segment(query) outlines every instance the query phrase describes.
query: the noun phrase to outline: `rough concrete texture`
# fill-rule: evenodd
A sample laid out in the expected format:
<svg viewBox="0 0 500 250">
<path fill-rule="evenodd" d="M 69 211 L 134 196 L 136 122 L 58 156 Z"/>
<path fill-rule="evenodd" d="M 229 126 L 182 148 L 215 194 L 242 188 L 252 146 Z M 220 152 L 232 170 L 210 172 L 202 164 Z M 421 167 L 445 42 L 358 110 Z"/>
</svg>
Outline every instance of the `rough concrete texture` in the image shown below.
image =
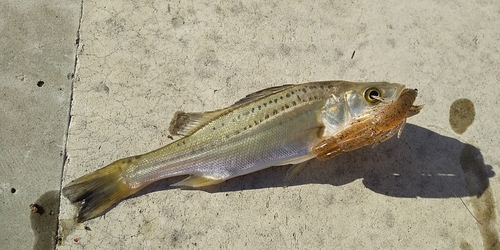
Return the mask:
<svg viewBox="0 0 500 250">
<path fill-rule="evenodd" d="M 71 117 L 66 145 L 67 157 L 63 171 L 63 185 L 80 176 L 98 169 L 119 158 L 147 152 L 170 143 L 167 130 L 170 119 L 176 110 L 205 111 L 226 107 L 249 93 L 272 86 L 320 80 L 384 81 L 399 82 L 420 90 L 417 103 L 426 105 L 420 115 L 411 118 L 400 139 L 392 139 L 374 148 L 363 148 L 326 162 L 312 161 L 285 189 L 282 182 L 288 167 L 276 167 L 233 179 L 219 185 L 199 190 L 170 189 L 168 185 L 179 179 L 160 182 L 121 202 L 102 216 L 81 224 L 74 221 L 77 209 L 62 196 L 59 220 L 59 249 L 223 248 L 228 249 L 341 249 L 363 248 L 384 249 L 499 249 L 497 214 L 500 166 L 498 145 L 499 131 L 495 121 L 500 115 L 498 107 L 500 53 L 498 45 L 500 38 L 500 5 L 495 1 L 422 1 L 414 2 L 388 1 L 379 4 L 372 1 L 242 2 L 237 1 L 185 3 L 161 1 L 112 0 L 108 1 L 83 1 L 71 109 Z M 11 45 L 4 43 L 3 31 L 20 23 L 11 20 L 23 15 L 2 16 L 1 64 L 2 90 L 1 157 L 0 170 L 7 172 L 8 179 L 2 176 L 1 211 L 8 211 L 0 220 L 26 231 L 29 212 L 24 212 L 30 202 L 44 193 L 58 188 L 58 180 L 21 199 L 10 193 L 11 186 L 32 187 L 46 181 L 49 170 L 39 171 L 45 154 L 25 160 L 30 144 L 11 134 L 18 133 L 37 143 L 55 138 L 64 138 L 64 128 L 56 131 L 41 130 L 36 124 L 52 124 L 63 127 L 68 123 L 48 116 L 51 110 L 64 119 L 69 94 L 42 95 L 54 103 L 50 108 L 25 106 L 40 89 L 32 83 L 49 74 L 65 76 L 72 71 L 74 43 L 71 39 L 81 7 L 72 5 L 74 16 L 65 17 L 68 30 L 60 30 L 69 40 L 57 39 L 56 49 L 46 56 L 67 55 L 59 68 L 36 68 L 27 87 L 15 76 L 26 74 L 4 60 L 16 58 L 30 65 L 37 61 L 15 56 L 7 52 L 37 53 L 37 49 L 27 42 Z M 14 233 L 2 226 L 0 240 L 11 244 L 31 235 Z M 29 117 L 17 116 L 14 107 L 40 115 L 35 125 Z M 1 13 L 10 13 L 3 6 L 16 6 L 10 0 L 2 4 Z M 32 126 L 16 133 L 8 128 L 22 128 L 28 124 Z M 63 158 L 58 155 L 51 158 L 55 166 Z M 48 146 L 33 144 L 33 148 L 49 150 Z M 31 91 L 14 89 L 15 83 Z M 36 30 L 40 22 L 33 22 L 29 27 Z M 59 155 L 65 148 L 53 146 Z M 60 169 L 52 177 L 57 180 Z M 10 220 L 16 216 L 21 223 Z"/>
<path fill-rule="evenodd" d="M 64 171 L 63 184 L 120 158 L 150 151 L 170 142 L 167 132 L 170 117 L 176 110 L 207 111 L 228 106 L 247 94 L 270 86 L 328 79 L 347 79 L 357 81 L 398 81 L 421 91 L 417 102 L 426 105 L 423 113 L 411 119 L 401 139 L 394 139 L 374 149 L 368 148 L 346 154 L 327 162 L 313 161 L 287 189 L 282 187 L 287 167 L 277 167 L 231 180 L 217 186 L 198 190 L 181 190 L 167 188 L 172 181 L 161 182 L 120 203 L 103 216 L 81 224 L 73 224 L 76 209 L 63 197 L 60 217 L 61 249 L 77 248 L 167 248 L 280 249 L 329 248 L 422 249 L 493 248 L 498 246 L 495 193 L 500 187 L 498 180 L 498 128 L 492 125 L 500 113 L 492 104 L 497 102 L 500 31 L 496 28 L 500 21 L 499 4 L 462 1 L 452 3 L 429 1 L 410 4 L 393 1 L 382 4 L 370 1 L 333 3 L 326 1 L 280 3 L 235 1 L 214 3 L 210 1 L 186 4 L 160 1 L 141 2 L 121 1 L 84 1 L 77 69 L 67 146 L 68 158 Z M 458 108 L 450 114 L 450 105 L 458 98 L 468 98 L 473 104 L 476 119 L 463 135 L 454 133 L 449 118 L 463 115 Z"/>
<path fill-rule="evenodd" d="M 57 219 L 59 207 L 59 195 L 68 121 L 72 80 L 67 78 L 74 72 L 76 33 L 78 29 L 80 6 L 77 1 L 0 1 L 0 249 L 46 249 L 54 246 L 57 227 Z M 29 205 L 33 203 L 39 205 L 39 212 L 31 214 Z"/>
</svg>

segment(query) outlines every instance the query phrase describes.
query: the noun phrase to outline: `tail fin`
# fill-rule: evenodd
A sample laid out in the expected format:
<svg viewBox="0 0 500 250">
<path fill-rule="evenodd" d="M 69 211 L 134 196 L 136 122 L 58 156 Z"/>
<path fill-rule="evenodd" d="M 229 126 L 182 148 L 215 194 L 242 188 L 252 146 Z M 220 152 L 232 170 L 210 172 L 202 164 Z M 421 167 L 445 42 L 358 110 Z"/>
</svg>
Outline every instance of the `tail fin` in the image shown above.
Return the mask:
<svg viewBox="0 0 500 250">
<path fill-rule="evenodd" d="M 127 197 L 135 193 L 147 185 L 136 188 L 131 188 L 125 181 L 122 176 L 122 173 L 131 166 L 134 159 L 134 157 L 129 157 L 124 159 L 118 160 L 103 168 L 74 180 L 62 189 L 62 194 L 72 202 L 82 201 L 79 212 L 77 216 L 77 221 L 82 222 L 91 219 L 100 215 L 108 209 L 114 204 Z"/>
</svg>

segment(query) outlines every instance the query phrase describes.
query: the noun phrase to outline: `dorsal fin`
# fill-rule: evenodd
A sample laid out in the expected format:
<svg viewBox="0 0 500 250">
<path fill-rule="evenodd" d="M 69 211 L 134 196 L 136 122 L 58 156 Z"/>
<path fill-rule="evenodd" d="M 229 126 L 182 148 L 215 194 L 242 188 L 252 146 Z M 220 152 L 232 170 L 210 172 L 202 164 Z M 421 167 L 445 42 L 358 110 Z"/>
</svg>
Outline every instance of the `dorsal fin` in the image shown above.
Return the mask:
<svg viewBox="0 0 500 250">
<path fill-rule="evenodd" d="M 223 114 L 236 107 L 245 104 L 265 97 L 289 88 L 295 86 L 291 84 L 268 88 L 250 94 L 235 103 L 228 108 L 212 111 L 200 113 L 188 113 L 181 111 L 177 111 L 172 119 L 170 123 L 169 132 L 172 135 L 181 135 L 185 136 L 190 135 L 209 122 L 217 118 Z"/>
<path fill-rule="evenodd" d="M 181 111 L 177 111 L 172 119 L 170 123 L 169 132 L 172 135 L 181 135 L 185 136 L 190 135 L 209 122 L 217 118 L 221 115 L 228 111 L 228 109 L 223 109 L 219 110 L 200 113 L 188 113 Z"/>
<path fill-rule="evenodd" d="M 290 88 L 294 86 L 293 84 L 289 84 L 285 85 L 267 88 L 250 94 L 236 102 L 231 106 L 236 106 L 250 102 L 254 101 L 255 100 L 260 99 L 267 96 L 281 91 Z"/>
</svg>

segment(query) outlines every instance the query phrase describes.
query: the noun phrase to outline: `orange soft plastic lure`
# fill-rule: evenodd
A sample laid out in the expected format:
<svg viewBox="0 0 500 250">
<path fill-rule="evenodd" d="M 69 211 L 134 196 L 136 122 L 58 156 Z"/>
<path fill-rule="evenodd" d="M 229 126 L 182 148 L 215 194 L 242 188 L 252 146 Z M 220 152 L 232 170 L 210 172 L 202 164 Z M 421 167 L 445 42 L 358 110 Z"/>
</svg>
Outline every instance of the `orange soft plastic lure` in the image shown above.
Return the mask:
<svg viewBox="0 0 500 250">
<path fill-rule="evenodd" d="M 407 118 L 412 116 L 418 114 L 423 106 L 415 106 L 413 104 L 417 96 L 417 89 L 404 89 L 398 98 L 394 101 L 390 101 L 374 115 L 367 119 L 356 120 L 344 129 L 333 135 L 323 139 L 313 147 L 312 152 L 316 154 L 316 158 L 320 160 L 327 160 L 333 158 L 341 153 L 350 151 L 372 144 L 376 145 L 394 136 L 397 132 L 399 137 L 405 124 Z M 377 96 L 370 97 L 383 103 L 387 101 Z"/>
</svg>

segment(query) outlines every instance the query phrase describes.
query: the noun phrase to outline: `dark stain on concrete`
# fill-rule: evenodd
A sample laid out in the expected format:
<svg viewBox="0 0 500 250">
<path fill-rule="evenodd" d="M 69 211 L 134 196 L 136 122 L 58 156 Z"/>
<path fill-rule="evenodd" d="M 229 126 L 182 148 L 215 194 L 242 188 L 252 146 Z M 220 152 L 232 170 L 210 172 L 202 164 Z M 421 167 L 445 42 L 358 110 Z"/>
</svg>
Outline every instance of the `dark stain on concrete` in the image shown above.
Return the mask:
<svg viewBox="0 0 500 250">
<path fill-rule="evenodd" d="M 496 223 L 496 216 L 495 201 L 492 188 L 489 184 L 488 168 L 484 163 L 481 153 L 477 148 L 466 143 L 461 152 L 460 161 L 461 167 L 465 177 L 468 192 L 471 196 L 471 200 L 473 213 L 477 220 L 477 224 L 482 238 L 484 249 L 500 249 L 500 244 L 499 235 L 495 227 Z"/>
<path fill-rule="evenodd" d="M 473 122 L 475 118 L 475 110 L 473 102 L 466 98 L 462 98 L 454 101 L 450 107 L 449 121 L 450 125 L 455 133 L 459 134 L 463 134 L 467 129 Z"/>
<path fill-rule="evenodd" d="M 35 241 L 33 249 L 54 249 L 56 242 L 57 228 L 59 209 L 59 190 L 53 190 L 45 193 L 41 196 L 39 198 L 34 204 L 36 204 L 41 208 L 43 212 L 35 213 L 30 213 L 30 217 L 31 225 L 35 237 Z M 26 204 L 27 208 L 28 208 L 29 204 Z"/>
</svg>

